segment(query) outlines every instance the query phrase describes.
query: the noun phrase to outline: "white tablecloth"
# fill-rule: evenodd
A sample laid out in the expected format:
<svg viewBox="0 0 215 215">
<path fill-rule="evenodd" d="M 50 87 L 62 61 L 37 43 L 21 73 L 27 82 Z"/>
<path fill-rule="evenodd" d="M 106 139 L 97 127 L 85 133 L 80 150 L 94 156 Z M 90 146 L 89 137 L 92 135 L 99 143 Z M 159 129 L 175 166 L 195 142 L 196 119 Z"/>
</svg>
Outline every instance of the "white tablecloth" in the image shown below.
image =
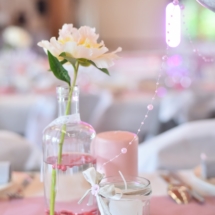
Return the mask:
<svg viewBox="0 0 215 215">
<path fill-rule="evenodd" d="M 196 177 L 193 171 L 194 170 L 181 170 L 176 173 L 184 180 L 193 188 L 201 194 L 204 195 L 214 195 L 215 197 L 215 185 L 212 185 Z M 152 188 L 152 196 L 166 196 L 167 194 L 167 190 L 168 184 L 158 175 L 161 173 L 165 173 L 165 171 L 161 171 L 159 172 L 157 171 L 153 173 L 139 173 L 139 175 L 150 180 Z M 43 196 L 43 184 L 40 180 L 40 174 L 36 172 L 36 176 L 35 178 L 32 182 L 24 191 L 25 198 L 26 197 L 30 197 Z M 13 172 L 13 181 L 17 183 L 19 183 L 26 177 L 26 173 L 17 172 Z"/>
</svg>

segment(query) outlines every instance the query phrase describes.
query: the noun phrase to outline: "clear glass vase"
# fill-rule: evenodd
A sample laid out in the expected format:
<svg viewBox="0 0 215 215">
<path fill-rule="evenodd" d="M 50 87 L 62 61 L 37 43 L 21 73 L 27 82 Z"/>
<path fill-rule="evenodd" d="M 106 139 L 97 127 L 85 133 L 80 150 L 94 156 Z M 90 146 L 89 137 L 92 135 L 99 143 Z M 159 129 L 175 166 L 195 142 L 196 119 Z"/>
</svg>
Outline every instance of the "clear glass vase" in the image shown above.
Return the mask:
<svg viewBox="0 0 215 215">
<path fill-rule="evenodd" d="M 97 207 L 95 199 L 91 199 L 90 204 L 88 198 L 79 205 L 78 202 L 84 194 L 90 187 L 81 173 L 88 168 L 96 166 L 96 160 L 90 152 L 90 146 L 92 141 L 95 136 L 95 132 L 92 126 L 80 120 L 79 107 L 79 94 L 78 87 L 75 86 L 70 100 L 71 89 L 68 87 L 57 87 L 58 111 L 58 118 L 54 121 L 44 130 L 43 137 L 43 171 L 44 191 L 47 204 L 47 214 L 54 215 L 90 215 L 97 214 Z"/>
</svg>

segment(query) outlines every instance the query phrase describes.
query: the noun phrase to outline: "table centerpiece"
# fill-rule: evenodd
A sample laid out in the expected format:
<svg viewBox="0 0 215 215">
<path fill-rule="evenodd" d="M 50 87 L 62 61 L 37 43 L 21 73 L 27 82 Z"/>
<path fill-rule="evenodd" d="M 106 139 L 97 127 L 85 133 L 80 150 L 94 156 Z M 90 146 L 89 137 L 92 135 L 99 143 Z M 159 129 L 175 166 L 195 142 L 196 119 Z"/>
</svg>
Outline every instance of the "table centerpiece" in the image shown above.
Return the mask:
<svg viewBox="0 0 215 215">
<path fill-rule="evenodd" d="M 44 49 L 48 56 L 50 70 L 56 78 L 66 83 L 69 86 L 57 88 L 60 113 L 58 118 L 48 125 L 44 131 L 43 140 L 43 151 L 45 195 L 49 206 L 48 215 L 65 214 L 95 214 L 95 212 L 91 207 L 91 211 L 86 211 L 84 207 L 74 208 L 75 211 L 68 211 L 67 209 L 72 210 L 71 196 L 73 192 L 69 192 L 67 180 L 75 184 L 71 187 L 78 188 L 81 180 L 80 174 L 75 175 L 76 180 L 72 181 L 67 175 L 75 174 L 95 165 L 96 161 L 90 154 L 89 149 L 90 144 L 95 135 L 94 129 L 89 125 L 80 121 L 78 106 L 78 91 L 76 83 L 80 66 L 87 67 L 91 65 L 95 67 L 102 72 L 109 75 L 108 68 L 114 64 L 114 60 L 119 57 L 115 54 L 121 50 L 121 47 L 112 52 L 107 54 L 108 50 L 103 41 L 97 42 L 99 35 L 95 34 L 95 29 L 85 26 L 78 28 L 74 28 L 72 24 L 64 24 L 59 31 L 59 38 L 52 37 L 49 41 L 42 41 L 37 44 Z M 74 74 L 71 79 L 68 72 L 64 67 L 65 64 L 71 64 L 73 68 Z M 64 198 L 58 198 L 61 193 Z M 61 203 L 57 204 L 58 199 Z M 81 190 L 78 191 L 82 195 Z M 69 204 L 69 207 L 65 206 Z"/>
</svg>

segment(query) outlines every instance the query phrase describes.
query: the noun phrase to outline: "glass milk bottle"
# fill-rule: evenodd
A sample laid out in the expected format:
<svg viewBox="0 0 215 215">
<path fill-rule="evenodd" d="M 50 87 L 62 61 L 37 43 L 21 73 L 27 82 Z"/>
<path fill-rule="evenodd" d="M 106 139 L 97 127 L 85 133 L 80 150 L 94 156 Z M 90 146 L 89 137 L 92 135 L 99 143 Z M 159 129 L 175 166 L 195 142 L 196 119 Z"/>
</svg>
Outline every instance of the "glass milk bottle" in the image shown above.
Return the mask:
<svg viewBox="0 0 215 215">
<path fill-rule="evenodd" d="M 58 118 L 48 125 L 43 134 L 43 172 L 44 190 L 47 207 L 47 214 L 60 215 L 62 214 L 71 215 L 79 214 L 78 215 L 86 214 L 90 215 L 97 214 L 97 207 L 95 199 L 91 199 L 89 205 L 89 200 L 86 198 L 80 205 L 77 203 L 79 200 L 90 187 L 87 181 L 83 177 L 82 172 L 90 167 L 95 167 L 96 163 L 96 159 L 90 154 L 90 146 L 92 141 L 96 134 L 92 126 L 80 120 L 79 107 L 79 91 L 76 85 L 73 92 L 72 99 L 69 99 L 69 87 L 57 87 L 58 111 Z"/>
</svg>

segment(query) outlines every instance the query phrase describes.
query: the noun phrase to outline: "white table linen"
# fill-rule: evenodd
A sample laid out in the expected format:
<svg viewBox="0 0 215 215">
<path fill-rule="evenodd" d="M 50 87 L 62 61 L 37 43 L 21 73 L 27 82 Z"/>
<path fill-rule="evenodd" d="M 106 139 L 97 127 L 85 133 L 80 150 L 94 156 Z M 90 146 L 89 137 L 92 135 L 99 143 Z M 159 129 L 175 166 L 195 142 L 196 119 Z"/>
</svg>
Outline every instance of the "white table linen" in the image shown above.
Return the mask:
<svg viewBox="0 0 215 215">
<path fill-rule="evenodd" d="M 207 183 L 203 181 L 196 177 L 192 170 L 181 170 L 177 172 L 180 177 L 188 184 L 202 195 L 215 195 L 215 186 Z M 141 176 L 150 180 L 152 188 L 152 196 L 167 196 L 167 190 L 168 184 L 158 175 L 164 171 L 156 171 L 152 173 L 139 173 L 139 176 Z M 37 173 L 35 178 L 32 182 L 24 191 L 24 196 L 27 197 L 37 197 L 42 196 L 44 195 L 43 190 L 43 184 L 40 180 L 40 175 L 41 174 Z M 13 181 L 17 183 L 21 182 L 26 176 L 26 173 L 22 173 L 16 172 L 17 173 L 13 173 Z"/>
</svg>

